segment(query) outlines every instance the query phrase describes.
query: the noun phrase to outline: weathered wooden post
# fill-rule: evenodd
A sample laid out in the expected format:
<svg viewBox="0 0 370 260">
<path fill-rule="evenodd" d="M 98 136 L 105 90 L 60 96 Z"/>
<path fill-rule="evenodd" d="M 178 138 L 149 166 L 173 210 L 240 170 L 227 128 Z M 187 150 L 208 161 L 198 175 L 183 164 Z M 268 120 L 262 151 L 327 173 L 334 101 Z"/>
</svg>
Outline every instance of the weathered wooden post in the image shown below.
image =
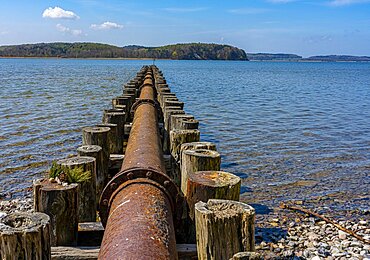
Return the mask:
<svg viewBox="0 0 370 260">
<path fill-rule="evenodd" d="M 240 202 L 228 200 L 220 200 L 211 199 L 207 203 L 199 202 L 195 204 L 195 211 L 196 231 L 197 243 L 198 259 L 201 260 L 205 259 L 209 260 L 214 259 L 231 259 L 237 252 L 251 251 L 255 250 L 254 236 L 255 232 L 254 222 L 255 218 L 255 210 L 250 206 Z"/>
<path fill-rule="evenodd" d="M 96 173 L 95 158 L 91 157 L 73 157 L 57 161 L 57 164 L 72 169 L 82 167 L 84 172 L 90 171 L 92 177 L 88 180 L 79 184 L 79 211 L 78 209 L 79 222 L 92 222 L 96 221 L 97 202 L 96 181 Z"/>
<path fill-rule="evenodd" d="M 164 107 L 172 107 L 172 106 L 176 107 L 180 107 L 180 109 L 183 109 L 184 107 L 184 102 L 182 102 L 175 100 L 166 99 L 164 103 Z"/>
<path fill-rule="evenodd" d="M 195 119 L 188 119 L 184 118 L 180 120 L 180 125 L 178 129 L 182 129 L 186 130 L 191 129 L 198 129 L 199 125 L 199 121 Z"/>
<path fill-rule="evenodd" d="M 122 153 L 123 143 L 124 127 L 126 120 L 126 113 L 122 111 L 124 110 L 119 111 L 118 109 L 113 109 L 115 110 L 104 110 L 103 121 L 103 123 L 117 124 L 117 131 L 118 133 L 116 137 L 116 141 L 117 151 L 118 153 Z M 109 152 L 112 153 L 112 151 Z"/>
<path fill-rule="evenodd" d="M 219 171 L 220 169 L 221 159 L 220 154 L 216 151 L 209 150 L 205 149 L 196 149 L 192 150 L 185 150 L 182 152 L 181 165 L 181 189 L 186 197 L 187 187 L 187 182 L 190 174 L 195 172 L 202 171 Z M 182 130 L 185 131 L 195 131 L 193 130 Z"/>
<path fill-rule="evenodd" d="M 101 194 L 108 179 L 106 168 L 107 170 L 108 166 L 109 165 L 104 165 L 105 161 L 103 160 L 102 149 L 100 146 L 94 145 L 85 145 L 78 148 L 77 149 L 78 155 L 84 157 L 86 156 L 95 158 L 96 170 L 96 191 L 97 201 L 99 201 L 100 197 Z"/>
<path fill-rule="evenodd" d="M 49 182 L 47 179 L 34 180 L 33 186 L 34 200 L 34 210 L 37 212 L 41 212 L 47 214 L 50 218 L 50 224 L 51 246 L 73 246 L 77 245 L 78 220 L 78 184 L 74 183 L 64 186 L 54 183 Z"/>
<path fill-rule="evenodd" d="M 44 260 L 51 259 L 50 228 L 50 220 L 49 216 L 43 213 L 11 213 L 3 218 L 0 219 L 0 259 L 5 260 L 17 259 Z"/>
<path fill-rule="evenodd" d="M 180 150 L 181 146 L 183 143 L 196 142 L 200 140 L 200 134 L 199 130 L 178 130 L 174 129 L 176 130 L 170 131 L 170 152 L 173 158 L 173 165 L 179 164 L 180 158 Z M 178 175 L 178 171 L 174 170 L 174 174 L 173 178 L 177 184 L 180 184 L 180 176 L 176 176 Z"/>
<path fill-rule="evenodd" d="M 166 153 L 168 153 L 170 148 L 170 138 L 169 119 L 171 115 L 180 114 L 184 114 L 186 113 L 182 110 L 167 110 L 165 114 L 164 115 L 164 130 L 163 143 L 163 151 Z"/>
<path fill-rule="evenodd" d="M 188 229 L 187 235 L 188 239 L 188 243 L 196 243 L 195 221 L 195 217 L 194 208 L 196 203 L 200 201 L 207 201 L 210 199 L 217 199 L 232 200 L 239 201 L 240 193 L 241 179 L 237 176 L 233 174 L 227 172 L 219 171 L 200 171 L 198 172 L 190 173 L 187 183 L 186 192 L 186 199 L 188 207 L 188 218 L 186 222 Z"/>
<path fill-rule="evenodd" d="M 182 118 L 189 119 L 194 119 L 194 117 L 193 115 L 185 114 L 172 114 L 169 119 L 169 130 L 179 129 L 178 125 Z"/>
<path fill-rule="evenodd" d="M 110 129 L 109 133 L 108 131 L 109 148 L 110 154 L 117 154 L 120 152 L 119 149 L 119 139 L 117 138 L 118 136 L 118 126 L 117 124 L 107 123 L 101 123 L 103 124 L 98 124 L 95 126 L 100 127 L 109 127 Z"/>
<path fill-rule="evenodd" d="M 83 134 L 82 139 L 83 146 L 84 145 L 97 145 L 101 147 L 102 149 L 102 153 L 104 164 L 102 165 L 108 166 L 109 162 L 110 149 L 109 140 L 109 136 L 110 128 L 108 127 L 86 127 L 82 129 Z M 108 167 L 107 167 L 105 168 L 104 169 L 104 176 L 108 176 Z"/>
</svg>

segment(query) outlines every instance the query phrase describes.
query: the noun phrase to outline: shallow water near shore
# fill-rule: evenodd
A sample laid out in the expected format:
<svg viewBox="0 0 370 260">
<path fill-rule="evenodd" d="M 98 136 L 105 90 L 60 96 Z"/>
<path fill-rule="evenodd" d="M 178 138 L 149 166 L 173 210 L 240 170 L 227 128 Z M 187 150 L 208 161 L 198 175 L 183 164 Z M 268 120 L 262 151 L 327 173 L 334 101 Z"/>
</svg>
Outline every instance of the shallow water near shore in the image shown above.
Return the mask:
<svg viewBox="0 0 370 260">
<path fill-rule="evenodd" d="M 280 201 L 293 200 L 328 200 L 327 206 L 333 209 L 353 209 L 370 210 L 370 63 L 287 63 L 215 61 L 156 61 L 156 65 L 162 70 L 172 90 L 185 104 L 185 111 L 200 120 L 201 140 L 215 142 L 222 157 L 222 169 L 234 173 L 243 178 L 241 199 L 248 202 L 269 207 L 277 206 Z M 77 147 L 81 145 L 81 128 L 99 123 L 102 117 L 102 109 L 110 107 L 111 98 L 122 93 L 122 85 L 133 77 L 142 65 L 150 64 L 150 61 L 118 60 L 13 59 L 0 59 L 0 193 L 11 193 L 15 198 L 25 194 L 33 179 L 43 175 L 52 161 L 74 153 Z"/>
</svg>

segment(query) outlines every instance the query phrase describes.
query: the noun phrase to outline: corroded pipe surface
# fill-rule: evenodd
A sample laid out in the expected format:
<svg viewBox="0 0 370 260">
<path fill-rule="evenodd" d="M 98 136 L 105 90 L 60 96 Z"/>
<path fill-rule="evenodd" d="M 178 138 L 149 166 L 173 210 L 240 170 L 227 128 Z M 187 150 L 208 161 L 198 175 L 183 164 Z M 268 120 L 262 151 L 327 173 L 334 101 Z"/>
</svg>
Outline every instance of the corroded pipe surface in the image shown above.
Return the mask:
<svg viewBox="0 0 370 260">
<path fill-rule="evenodd" d="M 105 189 L 106 194 L 111 194 L 109 199 L 102 196 L 101 205 L 108 205 L 109 212 L 106 224 L 105 231 L 98 259 L 177 259 L 176 244 L 172 209 L 173 199 L 167 191 L 171 181 L 166 179 L 158 126 L 157 111 L 155 104 L 155 91 L 151 72 L 146 74 L 138 103 L 135 109 L 134 119 L 121 171 L 111 181 Z M 152 176 L 160 176 L 157 180 Z M 144 172 L 144 176 L 138 176 Z"/>
</svg>

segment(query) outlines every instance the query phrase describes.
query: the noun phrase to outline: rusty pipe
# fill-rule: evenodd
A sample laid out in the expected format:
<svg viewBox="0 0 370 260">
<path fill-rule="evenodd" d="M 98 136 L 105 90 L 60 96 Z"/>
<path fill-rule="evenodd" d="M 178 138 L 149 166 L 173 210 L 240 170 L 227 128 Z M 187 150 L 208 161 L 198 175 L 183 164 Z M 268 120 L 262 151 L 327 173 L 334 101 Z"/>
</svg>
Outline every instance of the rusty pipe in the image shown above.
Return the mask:
<svg viewBox="0 0 370 260">
<path fill-rule="evenodd" d="M 155 92 L 152 74 L 150 71 L 146 75 L 135 110 L 133 123 L 129 138 L 124 160 L 121 170 L 108 184 L 104 191 L 101 199 L 102 221 L 105 226 L 105 231 L 98 259 L 177 259 L 175 235 L 173 220 L 174 201 L 173 194 L 178 192 L 175 184 L 166 176 L 158 127 L 157 110 L 155 103 Z M 108 213 L 104 213 L 105 208 Z"/>
</svg>

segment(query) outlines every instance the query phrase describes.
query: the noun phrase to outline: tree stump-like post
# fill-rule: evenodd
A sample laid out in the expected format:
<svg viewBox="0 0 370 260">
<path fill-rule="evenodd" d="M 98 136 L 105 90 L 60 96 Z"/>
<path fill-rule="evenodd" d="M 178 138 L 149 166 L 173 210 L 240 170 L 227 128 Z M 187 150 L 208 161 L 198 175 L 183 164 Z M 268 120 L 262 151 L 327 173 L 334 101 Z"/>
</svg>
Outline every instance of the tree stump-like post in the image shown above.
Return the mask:
<svg viewBox="0 0 370 260">
<path fill-rule="evenodd" d="M 181 119 L 185 118 L 186 119 L 194 119 L 194 117 L 193 115 L 185 114 L 173 114 L 170 116 L 169 123 L 169 130 L 179 129 L 178 125 L 181 120 Z"/>
<path fill-rule="evenodd" d="M 97 201 L 97 197 L 96 184 L 97 180 L 96 175 L 96 165 L 95 158 L 91 157 L 83 156 L 85 157 L 75 157 L 59 160 L 56 163 L 62 166 L 67 167 L 71 169 L 82 167 L 84 171 L 90 171 L 92 177 L 87 181 L 83 182 L 79 184 L 79 205 L 78 214 L 80 222 L 92 222 L 96 221 Z"/>
<path fill-rule="evenodd" d="M 166 99 L 164 103 L 164 107 L 172 107 L 170 106 L 180 107 L 181 111 L 184 107 L 184 102 L 174 100 L 168 99 Z"/>
<path fill-rule="evenodd" d="M 207 201 L 210 199 L 217 199 L 232 200 L 239 201 L 240 193 L 241 179 L 237 176 L 233 174 L 227 172 L 219 171 L 197 171 L 199 172 L 190 173 L 187 183 L 186 195 L 186 199 L 188 207 L 188 220 L 186 221 L 188 229 L 188 239 L 187 243 L 196 243 L 195 223 L 194 219 L 195 217 L 194 208 L 196 203 L 200 201 Z"/>
<path fill-rule="evenodd" d="M 78 184 L 73 183 L 66 186 L 63 186 L 56 183 L 51 183 L 46 179 L 41 179 L 33 181 L 34 207 L 35 212 L 41 212 L 47 214 L 50 218 L 50 230 L 51 246 L 73 246 L 77 245 L 78 222 L 79 222 L 78 215 Z"/>
<path fill-rule="evenodd" d="M 200 131 L 198 130 L 178 130 L 174 129 L 176 130 L 170 131 L 170 152 L 172 156 L 173 160 L 173 165 L 178 167 L 180 159 L 179 154 L 180 156 L 180 150 L 181 146 L 183 143 L 196 142 L 200 140 Z M 180 176 L 176 175 L 180 172 L 178 170 L 174 170 L 174 174 L 173 178 L 177 184 L 180 184 Z"/>
<path fill-rule="evenodd" d="M 198 129 L 199 125 L 199 121 L 195 119 L 188 119 L 184 118 L 180 120 L 180 125 L 178 129 L 188 130 L 189 129 Z"/>
<path fill-rule="evenodd" d="M 104 165 L 108 165 L 109 161 L 110 150 L 109 139 L 109 134 L 110 128 L 108 127 L 84 127 L 82 130 L 83 133 L 82 140 L 83 145 L 97 145 L 101 147 L 102 149 L 103 158 L 104 162 Z"/>
<path fill-rule="evenodd" d="M 117 134 L 116 138 L 117 138 L 115 141 L 117 146 L 117 150 L 115 151 L 113 152 L 121 153 L 122 153 L 123 144 L 124 126 L 126 122 L 126 113 L 122 111 L 121 111 L 104 110 L 103 121 L 103 123 L 116 124 L 117 124 Z M 110 153 L 113 153 L 111 150 Z"/>
<path fill-rule="evenodd" d="M 187 187 L 187 182 L 190 174 L 195 172 L 202 171 L 220 171 L 221 158 L 220 154 L 216 151 L 209 150 L 205 149 L 195 149 L 193 150 L 185 150 L 182 152 L 181 165 L 181 189 L 186 197 Z M 195 131 L 193 130 L 182 130 L 185 131 Z"/>
<path fill-rule="evenodd" d="M 48 215 L 39 212 L 35 213 L 25 213 L 20 212 L 16 213 L 11 213 L 0 220 L 0 259 L 8 260 L 15 259 L 46 260 L 51 258 L 50 229 L 50 219 Z"/>
<path fill-rule="evenodd" d="M 96 170 L 96 194 L 97 202 L 99 201 L 100 197 L 101 194 L 105 186 L 105 185 L 108 181 L 108 165 L 104 165 L 104 162 L 102 154 L 102 149 L 100 146 L 94 145 L 85 145 L 78 148 L 77 149 L 78 155 L 83 157 L 86 156 L 95 158 Z"/>
<path fill-rule="evenodd" d="M 184 114 L 186 113 L 182 110 L 166 110 L 168 111 L 164 112 L 164 119 L 163 117 L 164 125 L 163 144 L 163 149 L 164 153 L 168 153 L 170 150 L 170 136 L 169 121 L 169 117 L 170 119 L 171 115 L 180 114 Z"/>
<path fill-rule="evenodd" d="M 100 127 L 109 127 L 110 129 L 109 133 L 108 131 L 109 148 L 110 154 L 118 154 L 119 152 L 119 147 L 118 130 L 118 126 L 117 124 L 109 123 L 101 123 L 103 124 L 98 124 L 95 126 Z"/>
<path fill-rule="evenodd" d="M 199 202 L 195 204 L 195 215 L 198 258 L 198 260 L 208 259 L 231 259 L 237 252 L 251 251 L 255 250 L 254 236 L 255 232 L 254 222 L 255 218 L 255 210 L 250 206 L 240 202 L 228 200 L 222 200 L 211 199 L 207 203 Z"/>
</svg>

